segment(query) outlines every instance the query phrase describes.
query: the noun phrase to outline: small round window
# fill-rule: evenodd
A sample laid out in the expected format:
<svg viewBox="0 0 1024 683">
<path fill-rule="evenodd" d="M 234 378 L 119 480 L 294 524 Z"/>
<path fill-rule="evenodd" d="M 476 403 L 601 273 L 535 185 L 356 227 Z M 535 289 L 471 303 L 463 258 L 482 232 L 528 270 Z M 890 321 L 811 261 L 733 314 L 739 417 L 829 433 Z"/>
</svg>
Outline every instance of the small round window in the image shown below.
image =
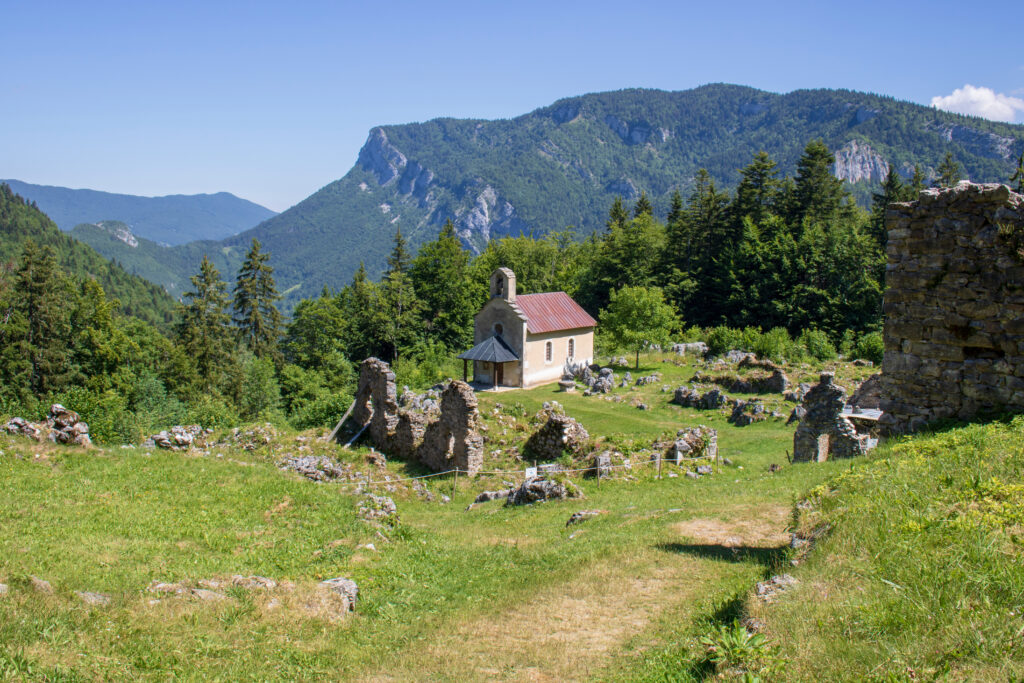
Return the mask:
<svg viewBox="0 0 1024 683">
<path fill-rule="evenodd" d="M 499 336 L 503 334 L 503 327 L 500 323 L 496 323 L 494 326 L 494 332 Z"/>
</svg>

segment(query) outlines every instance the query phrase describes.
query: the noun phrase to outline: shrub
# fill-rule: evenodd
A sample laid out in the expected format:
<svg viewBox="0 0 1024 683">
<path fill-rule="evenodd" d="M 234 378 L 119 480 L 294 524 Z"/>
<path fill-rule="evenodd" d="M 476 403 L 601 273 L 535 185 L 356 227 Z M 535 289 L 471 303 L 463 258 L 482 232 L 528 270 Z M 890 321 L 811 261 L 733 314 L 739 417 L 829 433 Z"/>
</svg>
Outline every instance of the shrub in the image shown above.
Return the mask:
<svg viewBox="0 0 1024 683">
<path fill-rule="evenodd" d="M 837 352 L 834 346 L 829 339 L 826 333 L 819 330 L 811 329 L 803 331 L 797 341 L 799 345 L 803 347 L 810 356 L 820 361 L 832 360 L 836 358 Z"/>
<path fill-rule="evenodd" d="M 130 392 L 129 403 L 132 412 L 137 416 L 139 425 L 143 431 L 154 431 L 184 421 L 186 414 L 185 406 L 175 397 L 168 394 L 164 384 L 158 377 L 151 373 L 145 372 L 134 379 Z"/>
<path fill-rule="evenodd" d="M 760 335 L 755 348 L 751 349 L 758 357 L 781 361 L 788 359 L 792 360 L 801 355 L 796 349 L 794 342 L 785 328 L 776 327 Z"/>
<path fill-rule="evenodd" d="M 222 428 L 236 426 L 240 421 L 236 412 L 219 396 L 203 395 L 188 405 L 185 416 L 185 421 L 191 424 L 198 424 L 207 428 Z"/>
<path fill-rule="evenodd" d="M 861 337 L 858 341 L 855 348 L 855 355 L 859 358 L 871 361 L 877 365 L 882 363 L 884 352 L 884 343 L 882 334 L 878 332 L 872 332 Z"/>
<path fill-rule="evenodd" d="M 248 420 L 254 420 L 278 410 L 280 403 L 280 388 L 276 378 L 273 364 L 267 359 L 251 358 L 244 367 L 239 406 L 243 417 Z"/>
<path fill-rule="evenodd" d="M 100 444 L 119 444 L 132 443 L 140 439 L 142 426 L 134 413 L 129 409 L 127 399 L 113 391 L 93 392 L 81 387 L 75 387 L 50 397 L 46 403 L 47 407 L 52 403 L 59 403 L 78 413 L 81 419 L 89 425 L 89 435 L 94 442 Z"/>
<path fill-rule="evenodd" d="M 706 342 L 708 346 L 709 354 L 715 356 L 722 355 L 730 350 L 738 348 L 742 345 L 743 336 L 741 331 L 724 326 L 718 326 L 708 331 Z"/>
<path fill-rule="evenodd" d="M 353 397 L 343 394 L 330 394 L 321 396 L 309 401 L 305 401 L 298 405 L 288 420 L 294 428 L 301 430 L 322 427 L 333 427 L 349 407 Z"/>
</svg>

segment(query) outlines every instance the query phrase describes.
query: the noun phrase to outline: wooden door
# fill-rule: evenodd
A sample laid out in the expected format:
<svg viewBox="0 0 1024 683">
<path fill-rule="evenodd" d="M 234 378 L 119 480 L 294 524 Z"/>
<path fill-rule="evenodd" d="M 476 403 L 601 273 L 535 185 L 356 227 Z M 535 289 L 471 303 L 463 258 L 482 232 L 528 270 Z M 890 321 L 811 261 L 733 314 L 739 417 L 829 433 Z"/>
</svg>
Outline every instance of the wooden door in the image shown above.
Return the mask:
<svg viewBox="0 0 1024 683">
<path fill-rule="evenodd" d="M 496 385 L 503 385 L 503 363 L 495 363 L 496 368 L 495 371 Z"/>
</svg>

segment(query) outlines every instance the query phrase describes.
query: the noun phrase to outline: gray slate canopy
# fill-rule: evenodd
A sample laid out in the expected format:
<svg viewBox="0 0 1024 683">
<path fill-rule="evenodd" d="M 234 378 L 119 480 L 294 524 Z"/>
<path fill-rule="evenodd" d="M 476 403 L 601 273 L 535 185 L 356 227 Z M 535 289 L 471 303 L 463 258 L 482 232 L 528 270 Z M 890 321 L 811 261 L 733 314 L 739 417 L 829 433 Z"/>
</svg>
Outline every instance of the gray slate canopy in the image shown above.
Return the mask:
<svg viewBox="0 0 1024 683">
<path fill-rule="evenodd" d="M 458 355 L 457 358 L 467 360 L 500 363 L 520 360 L 518 356 L 498 335 L 494 335 L 481 342 L 471 349 Z"/>
</svg>

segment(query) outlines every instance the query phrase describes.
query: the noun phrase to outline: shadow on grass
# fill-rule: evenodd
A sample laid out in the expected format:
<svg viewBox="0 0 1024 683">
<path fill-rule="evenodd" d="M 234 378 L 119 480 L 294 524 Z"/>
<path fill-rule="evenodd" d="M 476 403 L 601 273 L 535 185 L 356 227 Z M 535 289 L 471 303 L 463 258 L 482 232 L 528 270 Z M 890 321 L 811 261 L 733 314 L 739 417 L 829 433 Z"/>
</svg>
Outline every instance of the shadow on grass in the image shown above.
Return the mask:
<svg viewBox="0 0 1024 683">
<path fill-rule="evenodd" d="M 768 569 L 775 569 L 781 566 L 787 553 L 788 546 L 765 547 L 727 546 L 719 544 L 689 544 L 672 542 L 657 544 L 657 548 L 665 552 L 684 554 L 703 559 L 722 560 L 734 562 L 742 562 L 759 564 Z"/>
</svg>

